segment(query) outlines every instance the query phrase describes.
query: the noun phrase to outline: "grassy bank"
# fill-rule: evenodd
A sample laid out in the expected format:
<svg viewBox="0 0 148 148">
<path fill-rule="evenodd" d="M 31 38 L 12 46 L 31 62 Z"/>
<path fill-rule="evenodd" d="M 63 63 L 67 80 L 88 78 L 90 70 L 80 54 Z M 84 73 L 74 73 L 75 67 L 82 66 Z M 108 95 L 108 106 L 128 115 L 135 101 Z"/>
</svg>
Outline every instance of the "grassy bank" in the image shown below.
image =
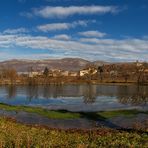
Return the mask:
<svg viewBox="0 0 148 148">
<path fill-rule="evenodd" d="M 98 147 L 102 148 L 107 147 L 144 147 L 146 148 L 148 144 L 147 139 L 148 139 L 148 135 L 145 130 L 145 132 L 130 131 L 130 132 L 127 131 L 115 130 L 107 128 L 97 128 L 97 130 L 89 131 L 91 130 L 66 130 L 50 129 L 40 126 L 28 126 L 23 124 L 17 123 L 15 121 L 1 117 L 0 118 L 0 147 L 22 147 L 33 148 L 44 147 L 49 148 L 47 147 L 80 148 L 96 148 Z M 140 113 L 148 114 L 148 112 L 142 112 L 135 110 L 124 110 L 112 111 L 87 113 L 81 112 L 76 113 L 72 112 L 64 111 L 52 111 L 45 109 L 37 107 L 17 106 L 13 106 L 5 104 L 0 104 L 0 109 L 8 111 L 17 111 L 15 112 L 23 111 L 31 113 L 35 113 L 49 118 L 56 119 L 68 119 L 85 118 L 93 120 L 111 118 L 116 116 L 123 115 L 131 117 Z"/>
<path fill-rule="evenodd" d="M 123 115 L 127 117 L 133 117 L 138 114 L 143 113 L 144 114 L 148 114 L 148 111 L 139 111 L 135 109 L 131 110 L 121 110 L 109 111 L 99 112 L 98 114 L 106 118 L 110 118 L 118 116 Z"/>
<path fill-rule="evenodd" d="M 18 111 L 23 111 L 31 113 L 35 113 L 40 115 L 43 116 L 54 119 L 62 119 L 66 118 L 67 119 L 71 119 L 80 118 L 80 114 L 78 113 L 73 113 L 65 111 L 52 111 L 38 107 L 34 107 L 20 106 L 13 106 L 5 104 L 0 103 L 0 109 L 3 109 L 7 111 L 15 111 L 20 112 Z"/>
<path fill-rule="evenodd" d="M 48 148 L 49 147 L 53 147 L 74 148 L 87 148 L 87 147 L 91 148 L 101 147 L 99 148 L 110 147 L 141 147 L 146 148 L 148 144 L 148 135 L 145 133 L 132 132 L 120 131 L 103 128 L 101 128 L 96 131 L 92 131 L 72 130 L 68 131 L 62 130 L 56 130 L 46 129 L 42 127 L 33 127 L 24 125 L 8 120 L 4 118 L 0 118 L 0 147 L 26 147 L 30 148 L 44 147 Z"/>
<path fill-rule="evenodd" d="M 148 111 L 129 110 L 119 110 L 109 111 L 91 112 L 72 112 L 63 110 L 59 110 L 55 111 L 46 109 L 40 107 L 36 107 L 20 106 L 14 106 L 0 103 L 0 109 L 2 109 L 8 111 L 17 111 L 15 112 L 23 111 L 31 113 L 35 113 L 42 116 L 47 117 L 51 119 L 72 119 L 81 118 L 85 118 L 93 120 L 102 119 L 106 119 L 114 117 L 123 115 L 126 116 L 132 117 L 140 113 L 148 114 Z"/>
</svg>

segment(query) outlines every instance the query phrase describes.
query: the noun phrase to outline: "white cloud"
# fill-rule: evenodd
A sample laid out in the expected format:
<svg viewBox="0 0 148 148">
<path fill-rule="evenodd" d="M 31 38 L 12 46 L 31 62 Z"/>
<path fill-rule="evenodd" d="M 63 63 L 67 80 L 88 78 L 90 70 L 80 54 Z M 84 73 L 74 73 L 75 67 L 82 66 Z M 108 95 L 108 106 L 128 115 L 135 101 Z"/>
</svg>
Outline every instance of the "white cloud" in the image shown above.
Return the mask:
<svg viewBox="0 0 148 148">
<path fill-rule="evenodd" d="M 54 38 L 50 38 L 42 36 L 17 35 L 0 35 L 0 48 L 9 47 L 17 47 L 15 46 L 26 48 L 32 48 L 29 50 L 36 50 L 45 49 L 51 51 L 51 56 L 56 57 L 61 56 L 65 57 L 65 56 L 69 57 L 73 56 L 74 57 L 79 57 L 93 60 L 97 60 L 118 61 L 128 61 L 143 60 L 147 61 L 148 59 L 148 40 L 146 39 L 124 39 L 120 40 L 112 39 L 98 39 L 96 38 L 92 39 L 86 38 L 86 41 L 84 38 L 80 40 L 69 40 L 67 41 Z"/>
<path fill-rule="evenodd" d="M 79 32 L 78 34 L 82 36 L 89 37 L 97 37 L 101 38 L 107 35 L 107 34 L 102 32 L 96 31 L 86 31 L 84 32 Z"/>
<path fill-rule="evenodd" d="M 25 28 L 17 28 L 15 29 L 7 29 L 2 32 L 5 34 L 12 34 L 25 33 L 29 32 L 29 30 Z"/>
<path fill-rule="evenodd" d="M 21 55 L 19 54 L 17 54 L 17 55 L 13 53 L 11 54 L 8 52 L 7 52 L 3 53 L 5 52 L 1 53 L 0 51 L 0 58 L 1 56 L 0 61 L 3 61 L 13 59 L 18 59 L 23 60 L 27 59 L 28 60 L 36 60 L 41 59 L 54 58 L 50 55 L 52 54 L 46 53 L 41 54 L 43 53 L 35 53 L 27 54 L 29 53 L 25 54 L 22 53 Z"/>
<path fill-rule="evenodd" d="M 37 27 L 38 30 L 45 32 L 59 30 L 67 30 L 71 28 L 74 28 L 78 26 L 87 26 L 87 25 L 89 21 L 81 20 L 77 21 L 75 21 L 71 23 L 54 23 L 46 24 L 38 26 Z"/>
<path fill-rule="evenodd" d="M 37 26 L 37 29 L 41 31 L 46 32 L 56 30 L 65 30 L 69 29 L 69 23 L 51 23 L 53 24 L 48 24 Z"/>
<path fill-rule="evenodd" d="M 45 18 L 51 18 L 55 17 L 60 18 L 66 17 L 77 14 L 82 15 L 100 14 L 111 13 L 116 13 L 120 10 L 118 10 L 118 7 L 114 6 L 101 6 L 97 5 L 99 6 L 71 6 L 67 7 L 57 6 L 56 7 L 48 6 L 40 8 L 35 8 L 31 10 L 33 11 L 29 14 L 39 16 Z M 28 13 L 26 13 L 27 15 L 28 17 Z M 22 14 L 25 15 L 25 13 Z"/>
<path fill-rule="evenodd" d="M 80 38 L 80 41 L 85 43 L 89 43 L 100 44 L 107 44 L 108 45 L 116 43 L 114 41 L 116 40 L 109 39 L 105 39 L 91 38 Z"/>
<path fill-rule="evenodd" d="M 71 39 L 72 38 L 68 35 L 64 34 L 59 34 L 61 35 L 56 35 L 52 38 L 59 40 L 63 40 L 67 41 Z"/>
</svg>

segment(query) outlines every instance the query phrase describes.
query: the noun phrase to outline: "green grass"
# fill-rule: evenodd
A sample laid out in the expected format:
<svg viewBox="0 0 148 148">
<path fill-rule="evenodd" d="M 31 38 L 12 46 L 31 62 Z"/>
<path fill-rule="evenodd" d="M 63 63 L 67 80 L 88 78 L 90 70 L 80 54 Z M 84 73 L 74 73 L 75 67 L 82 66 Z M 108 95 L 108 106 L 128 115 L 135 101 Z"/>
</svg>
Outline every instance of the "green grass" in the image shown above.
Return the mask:
<svg viewBox="0 0 148 148">
<path fill-rule="evenodd" d="M 1 103 L 0 104 L 0 109 L 2 109 L 8 111 L 15 111 L 20 112 L 18 111 L 23 111 L 31 113 L 35 113 L 42 116 L 47 117 L 51 119 L 71 119 L 82 118 L 86 118 L 92 120 L 96 120 L 98 119 L 103 120 L 108 119 L 114 117 L 123 115 L 127 117 L 133 117 L 138 114 L 141 113 L 148 114 L 148 111 L 129 110 L 121 110 L 109 111 L 91 112 L 85 112 L 87 113 L 81 112 L 72 112 L 61 110 L 54 111 L 52 110 L 44 109 L 40 107 L 36 107 L 20 106 L 14 106 Z"/>
<path fill-rule="evenodd" d="M 80 114 L 79 113 L 75 113 L 62 111 L 52 111 L 38 107 L 34 107 L 20 106 L 14 106 L 3 104 L 1 102 L 0 107 L 0 109 L 3 109 L 7 111 L 23 111 L 31 113 L 35 113 L 49 118 L 56 119 L 71 119 L 80 118 Z"/>
<path fill-rule="evenodd" d="M 105 118 L 110 118 L 123 115 L 127 117 L 133 117 L 138 114 L 141 113 L 148 114 L 148 111 L 140 111 L 136 110 L 132 109 L 134 110 L 120 110 L 108 111 L 98 112 L 98 115 L 103 116 Z"/>
<path fill-rule="evenodd" d="M 42 127 L 36 127 L 23 125 L 10 120 L 4 119 L 6 118 L 0 118 L 0 147 L 5 147 L 5 148 L 9 147 L 12 148 L 10 147 L 37 148 L 43 147 L 50 148 L 56 148 L 54 147 L 61 148 L 95 148 L 100 147 L 98 148 L 119 147 L 139 147 L 146 148 L 148 145 L 148 134 L 135 132 L 120 131 L 104 128 L 99 128 L 98 130 L 94 131 L 72 130 L 60 130 L 46 129 Z"/>
</svg>

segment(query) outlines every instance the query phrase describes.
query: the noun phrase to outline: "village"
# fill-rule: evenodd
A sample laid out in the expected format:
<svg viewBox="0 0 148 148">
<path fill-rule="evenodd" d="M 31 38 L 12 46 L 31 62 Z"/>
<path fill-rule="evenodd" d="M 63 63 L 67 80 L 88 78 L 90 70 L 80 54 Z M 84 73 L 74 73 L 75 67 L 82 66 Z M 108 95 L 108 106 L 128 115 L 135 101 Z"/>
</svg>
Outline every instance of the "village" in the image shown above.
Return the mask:
<svg viewBox="0 0 148 148">
<path fill-rule="evenodd" d="M 57 82 L 61 81 L 64 82 L 76 82 L 74 83 L 88 82 L 88 81 L 96 83 L 121 83 L 147 83 L 148 81 L 148 63 L 144 63 L 136 61 L 136 62 L 128 64 L 126 63 L 107 64 L 97 65 L 91 64 L 87 65 L 83 68 L 78 71 L 67 70 L 59 69 L 50 69 L 46 66 L 43 70 L 39 70 L 36 68 L 32 67 L 28 68 L 28 71 L 20 72 L 16 72 L 16 70 L 12 68 L 13 69 L 7 69 L 1 68 L 0 77 L 0 83 L 3 84 L 9 84 L 14 83 L 14 84 L 18 83 L 21 84 L 22 82 L 35 80 L 40 82 L 44 80 L 44 79 L 48 79 L 48 83 Z M 44 85 L 44 82 L 40 83 Z"/>
</svg>

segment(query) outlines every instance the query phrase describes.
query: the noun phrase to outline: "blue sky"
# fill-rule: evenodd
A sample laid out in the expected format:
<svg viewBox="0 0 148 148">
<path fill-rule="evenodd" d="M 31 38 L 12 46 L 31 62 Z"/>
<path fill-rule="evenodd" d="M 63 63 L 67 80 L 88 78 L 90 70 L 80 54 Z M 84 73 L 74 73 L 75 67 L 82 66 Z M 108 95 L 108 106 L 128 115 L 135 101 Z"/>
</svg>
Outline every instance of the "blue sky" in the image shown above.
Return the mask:
<svg viewBox="0 0 148 148">
<path fill-rule="evenodd" d="M 97 60 L 112 61 L 116 62 L 121 61 L 133 61 L 137 60 L 144 61 L 148 61 L 148 1 L 146 0 L 1 0 L 0 3 L 0 61 L 14 59 L 41 59 L 54 58 L 77 57 L 89 60 Z"/>
</svg>

